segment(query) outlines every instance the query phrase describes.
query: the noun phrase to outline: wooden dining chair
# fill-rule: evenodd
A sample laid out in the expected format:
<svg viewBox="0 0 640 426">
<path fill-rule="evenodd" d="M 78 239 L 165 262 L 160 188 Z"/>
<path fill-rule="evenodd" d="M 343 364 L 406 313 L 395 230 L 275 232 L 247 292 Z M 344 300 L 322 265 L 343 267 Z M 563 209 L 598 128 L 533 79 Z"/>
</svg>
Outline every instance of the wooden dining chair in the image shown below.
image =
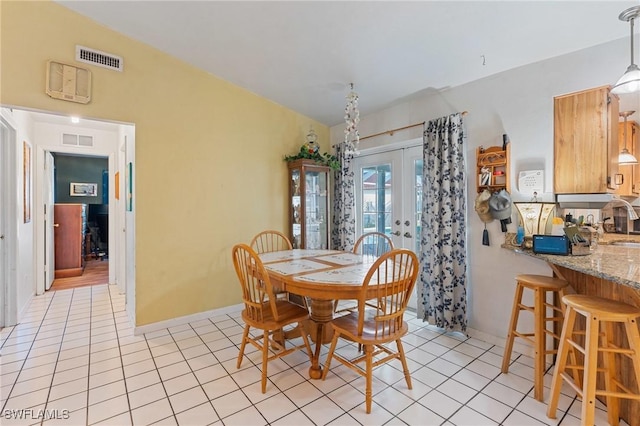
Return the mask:
<svg viewBox="0 0 640 426">
<path fill-rule="evenodd" d="M 395 359 L 400 360 L 408 388 L 412 389 L 411 379 L 401 339 L 408 331 L 408 326 L 403 317 L 418 276 L 418 261 L 416 255 L 408 249 L 395 249 L 384 254 L 372 265 L 364 279 L 358 298 L 358 311 L 334 319 L 331 323 L 334 334 L 323 370 L 322 379 L 326 378 L 333 358 L 357 373 L 365 377 L 366 385 L 365 392 L 366 412 L 371 413 L 372 395 L 372 380 L 373 368 Z M 364 353 L 352 358 L 347 358 L 347 352 L 354 349 L 351 344 L 340 348 L 340 354 L 335 352 L 339 338 L 350 341 L 362 346 Z M 376 301 L 375 307 L 365 302 L 374 297 Z M 388 344 L 394 341 L 398 350 L 394 351 Z"/>
<path fill-rule="evenodd" d="M 253 237 L 250 244 L 251 248 L 258 254 L 277 251 L 288 250 L 292 250 L 292 244 L 286 235 L 281 232 L 274 230 L 265 230 Z"/>
<path fill-rule="evenodd" d="M 353 249 L 353 253 L 364 255 L 366 261 L 372 261 L 394 248 L 393 242 L 389 236 L 380 232 L 370 232 L 362 235 L 357 239 Z M 353 311 L 356 307 L 355 303 L 352 301 L 343 302 L 342 306 L 340 306 L 340 301 L 336 300 L 334 303 L 334 312 L 337 313 L 349 311 Z"/>
<path fill-rule="evenodd" d="M 254 236 L 250 243 L 251 248 L 258 254 L 292 249 L 292 244 L 285 234 L 279 231 L 273 230 L 265 230 Z M 274 287 L 273 292 L 279 297 L 291 300 L 287 292 L 286 292 Z M 306 307 L 306 299 L 295 295 L 295 302 Z"/>
<path fill-rule="evenodd" d="M 267 366 L 268 362 L 304 348 L 311 360 L 312 355 L 310 346 L 302 322 L 310 317 L 307 309 L 286 300 L 276 298 L 268 275 L 256 252 L 245 244 L 237 244 L 232 248 L 233 263 L 242 291 L 242 296 L 245 307 L 242 312 L 242 316 L 245 326 L 236 367 L 240 368 L 243 358 L 246 344 L 250 343 L 262 352 L 262 380 L 261 385 L 262 393 L 266 393 L 267 373 Z M 296 322 L 302 338 L 302 343 L 291 347 L 285 347 L 286 340 L 279 342 L 273 338 L 273 334 Z M 257 336 L 250 335 L 251 328 L 262 330 L 262 334 Z"/>
<path fill-rule="evenodd" d="M 353 253 L 361 254 L 364 256 L 371 258 L 377 258 L 394 248 L 393 242 L 389 236 L 380 232 L 369 232 L 360 236 L 356 242 L 353 249 Z"/>
</svg>

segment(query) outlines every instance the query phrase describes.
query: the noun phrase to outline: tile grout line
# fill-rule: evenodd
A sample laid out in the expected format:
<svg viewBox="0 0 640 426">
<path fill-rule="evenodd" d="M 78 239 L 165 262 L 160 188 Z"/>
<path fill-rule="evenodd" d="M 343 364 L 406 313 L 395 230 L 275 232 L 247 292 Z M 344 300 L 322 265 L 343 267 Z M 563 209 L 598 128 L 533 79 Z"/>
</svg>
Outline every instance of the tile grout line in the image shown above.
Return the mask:
<svg viewBox="0 0 640 426">
<path fill-rule="evenodd" d="M 70 313 L 73 303 L 73 299 L 75 295 L 75 291 L 73 291 L 69 299 L 67 313 L 64 323 L 62 337 L 56 358 L 54 369 L 51 379 L 51 383 L 48 390 L 47 394 L 47 398 L 45 404 L 45 412 L 50 403 L 49 399 L 53 386 L 53 382 L 55 377 L 56 369 L 60 356 L 61 351 L 62 353 L 62 347 L 64 339 L 66 332 L 67 324 Z M 57 292 L 52 294 L 51 303 L 53 303 L 58 294 Z M 41 421 L 41 425 L 44 424 L 44 419 Z"/>
<path fill-rule="evenodd" d="M 1 413 L 3 413 L 2 415 L 3 417 L 7 405 L 11 397 L 11 394 L 17 383 L 21 373 L 32 349 L 43 322 L 50 307 L 53 300 L 54 296 L 49 299 L 44 310 L 45 311 L 39 324 L 38 329 L 34 335 L 34 339 L 33 339 L 25 357 L 22 361 L 22 364 L 19 371 L 17 376 L 13 383 L 5 401 L 4 402 Z M 32 299 L 29 306 L 28 310 L 30 310 L 34 299 Z M 14 332 L 16 327 L 14 327 L 10 334 Z"/>
</svg>

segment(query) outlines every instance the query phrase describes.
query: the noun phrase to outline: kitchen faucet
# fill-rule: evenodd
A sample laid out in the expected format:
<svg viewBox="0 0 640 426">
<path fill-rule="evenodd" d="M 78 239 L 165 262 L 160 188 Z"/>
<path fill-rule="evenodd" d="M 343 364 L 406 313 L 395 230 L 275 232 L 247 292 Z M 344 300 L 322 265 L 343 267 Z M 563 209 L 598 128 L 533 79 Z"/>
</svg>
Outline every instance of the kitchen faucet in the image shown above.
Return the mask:
<svg viewBox="0 0 640 426">
<path fill-rule="evenodd" d="M 638 215 L 633 207 L 629 202 L 625 200 L 620 198 L 618 198 L 611 200 L 605 207 L 609 206 L 614 207 L 624 207 L 627 209 L 628 217 L 631 220 L 636 220 L 639 218 Z"/>
</svg>

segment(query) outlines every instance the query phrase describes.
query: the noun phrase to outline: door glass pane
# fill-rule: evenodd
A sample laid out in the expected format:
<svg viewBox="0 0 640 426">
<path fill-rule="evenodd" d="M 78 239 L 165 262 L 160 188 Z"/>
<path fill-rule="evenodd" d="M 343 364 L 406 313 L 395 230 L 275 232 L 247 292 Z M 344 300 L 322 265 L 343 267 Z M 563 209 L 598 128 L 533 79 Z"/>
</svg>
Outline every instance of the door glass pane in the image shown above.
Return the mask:
<svg viewBox="0 0 640 426">
<path fill-rule="evenodd" d="M 392 181 L 390 164 L 383 164 L 362 168 L 362 189 L 362 233 L 378 231 L 390 235 L 391 231 L 392 205 L 392 193 L 391 189 Z"/>
<path fill-rule="evenodd" d="M 423 192 L 422 178 L 423 160 L 419 159 L 414 161 L 414 173 L 415 179 L 414 179 L 415 207 L 414 221 L 415 227 L 414 231 L 415 239 L 414 237 L 415 245 L 414 250 L 417 255 L 420 256 L 421 224 L 421 216 Z"/>
</svg>

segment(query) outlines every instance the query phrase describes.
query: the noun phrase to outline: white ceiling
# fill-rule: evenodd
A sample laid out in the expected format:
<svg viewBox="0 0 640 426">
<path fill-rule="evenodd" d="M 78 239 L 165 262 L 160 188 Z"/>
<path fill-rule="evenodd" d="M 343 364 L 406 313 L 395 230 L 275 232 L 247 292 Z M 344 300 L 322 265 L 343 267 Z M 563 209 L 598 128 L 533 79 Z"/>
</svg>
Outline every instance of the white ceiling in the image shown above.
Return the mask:
<svg viewBox="0 0 640 426">
<path fill-rule="evenodd" d="M 346 96 L 352 81 L 359 96 L 359 108 L 362 115 L 378 111 L 420 92 L 445 89 L 516 67 L 628 36 L 629 24 L 618 19 L 621 10 L 636 5 L 637 1 L 394 1 L 110 1 L 62 1 L 55 1 L 118 32 L 145 43 L 248 90 L 330 126 L 342 123 Z M 123 57 L 124 69 L 134 58 Z M 102 46 L 87 46 L 101 50 Z"/>
</svg>

